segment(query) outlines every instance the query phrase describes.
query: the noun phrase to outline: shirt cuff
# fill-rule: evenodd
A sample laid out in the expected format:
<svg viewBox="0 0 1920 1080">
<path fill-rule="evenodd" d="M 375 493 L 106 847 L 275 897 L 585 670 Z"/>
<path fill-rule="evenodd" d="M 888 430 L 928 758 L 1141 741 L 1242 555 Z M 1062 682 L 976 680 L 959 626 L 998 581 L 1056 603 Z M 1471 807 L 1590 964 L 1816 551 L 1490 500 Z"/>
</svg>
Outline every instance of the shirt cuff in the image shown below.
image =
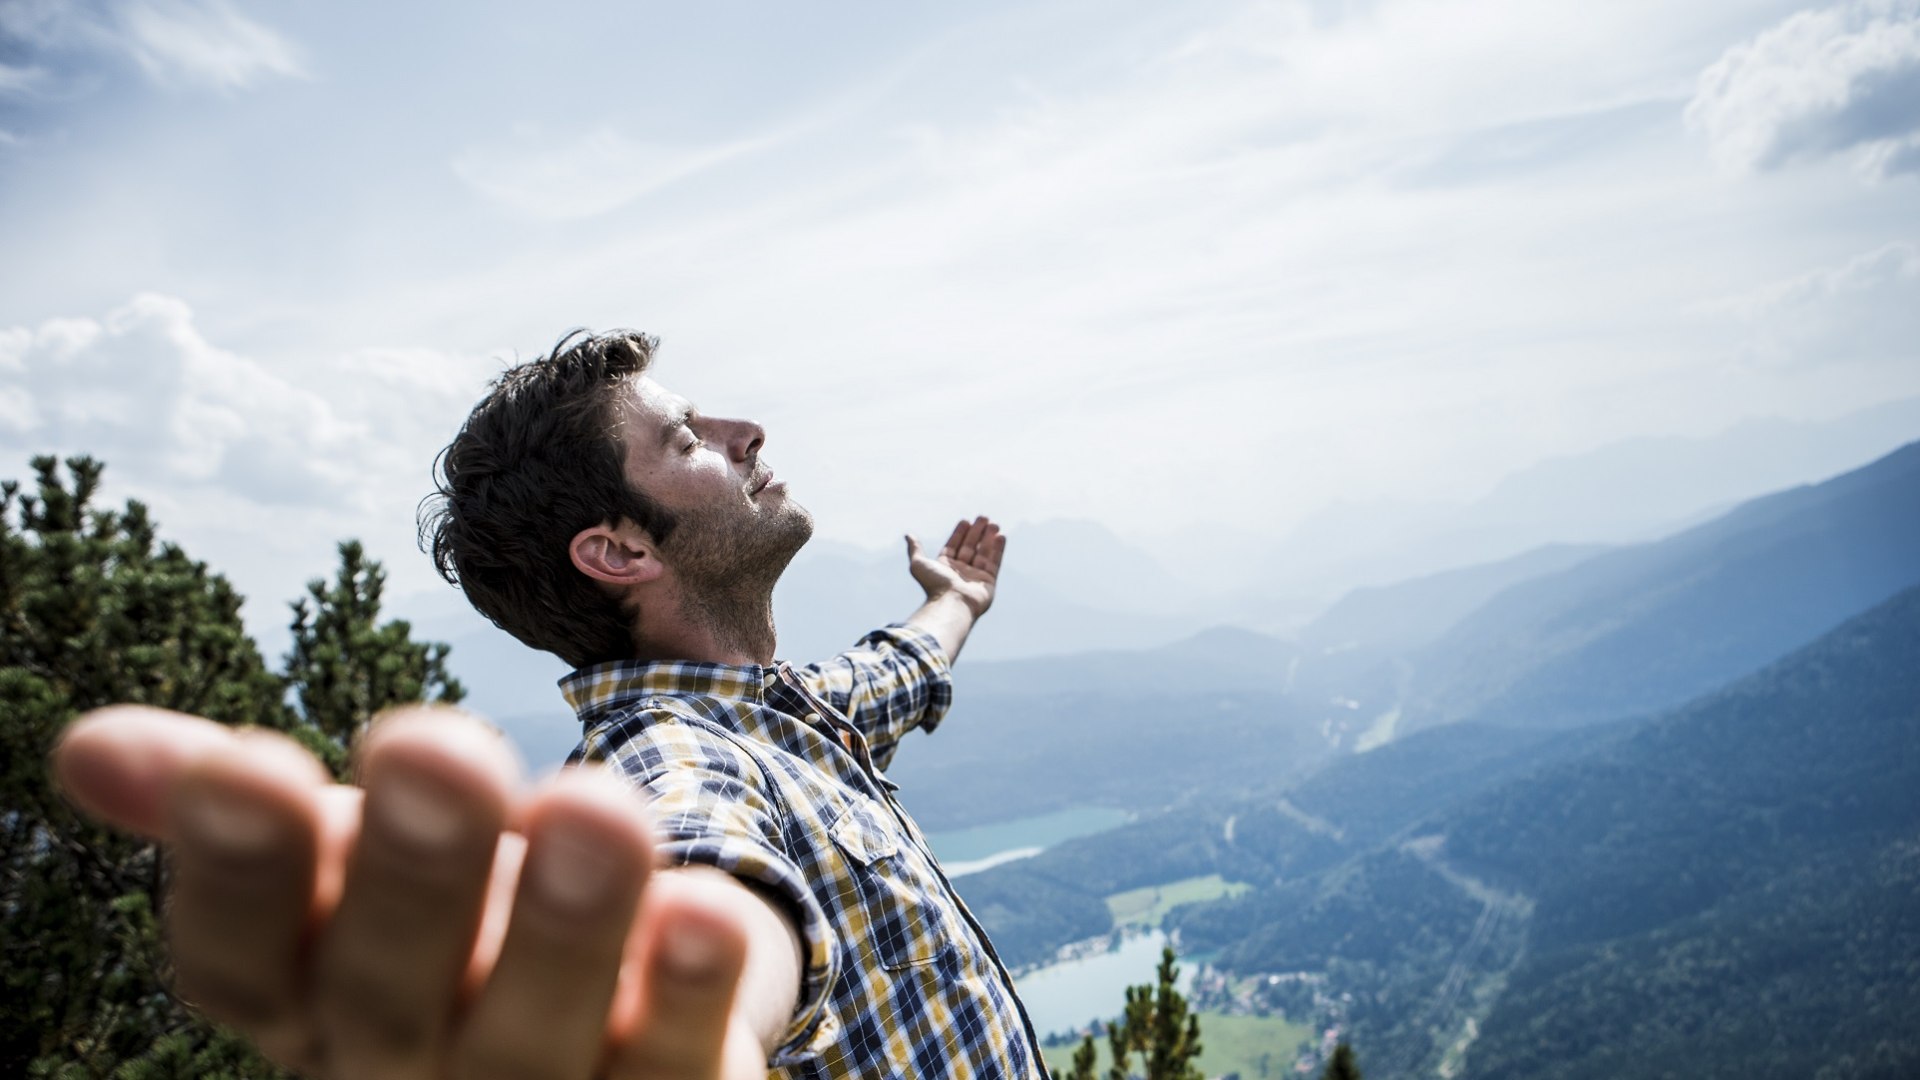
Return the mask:
<svg viewBox="0 0 1920 1080">
<path fill-rule="evenodd" d="M 762 888 L 783 899 L 799 933 L 805 958 L 801 990 L 793 1020 L 769 1059 L 769 1068 L 779 1068 L 805 1059 L 818 1051 L 813 1045 L 828 1014 L 825 1007 L 838 976 L 838 939 L 824 912 L 797 866 L 762 845 L 737 837 L 692 837 L 669 840 L 656 848 L 663 863 L 670 866 L 693 865 L 714 867 Z"/>
<path fill-rule="evenodd" d="M 953 679 L 950 659 L 936 637 L 927 631 L 904 622 L 890 624 L 870 633 L 859 643 L 863 646 L 888 646 L 911 657 L 921 669 L 925 676 L 923 685 L 927 698 L 917 728 L 930 733 L 937 727 L 951 706 Z"/>
</svg>

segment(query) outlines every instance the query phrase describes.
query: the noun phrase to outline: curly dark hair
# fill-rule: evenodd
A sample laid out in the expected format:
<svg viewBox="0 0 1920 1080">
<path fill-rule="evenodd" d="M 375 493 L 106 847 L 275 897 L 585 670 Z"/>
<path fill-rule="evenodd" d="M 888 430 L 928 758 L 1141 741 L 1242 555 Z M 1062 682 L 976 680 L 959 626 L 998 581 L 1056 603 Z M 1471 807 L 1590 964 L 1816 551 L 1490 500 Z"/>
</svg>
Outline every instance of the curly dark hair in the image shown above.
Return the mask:
<svg viewBox="0 0 1920 1080">
<path fill-rule="evenodd" d="M 422 502 L 418 524 L 422 549 L 430 552 L 442 577 L 459 586 L 478 611 L 527 645 L 556 654 L 575 667 L 633 656 L 631 612 L 571 564 L 569 542 L 584 528 L 628 520 L 663 542 L 676 526 L 674 516 L 627 482 L 616 402 L 627 385 L 650 367 L 658 340 L 636 331 L 591 332 L 576 329 L 560 339 L 550 354 L 505 370 L 435 461 L 435 492 Z"/>
</svg>

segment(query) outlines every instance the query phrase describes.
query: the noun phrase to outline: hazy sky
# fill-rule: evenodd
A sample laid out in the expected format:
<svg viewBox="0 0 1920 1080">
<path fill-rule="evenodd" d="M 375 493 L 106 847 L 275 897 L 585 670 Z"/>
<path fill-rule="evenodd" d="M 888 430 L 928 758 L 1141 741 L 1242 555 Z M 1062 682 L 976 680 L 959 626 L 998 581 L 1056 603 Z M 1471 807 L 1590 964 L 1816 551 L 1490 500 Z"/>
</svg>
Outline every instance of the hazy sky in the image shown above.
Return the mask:
<svg viewBox="0 0 1920 1080">
<path fill-rule="evenodd" d="M 1825 418 L 1920 391 L 1920 0 L 1811 6 L 1767 0 L 1013 4 L 435 3 L 0 0 L 0 476 L 23 476 L 33 451 L 88 451 L 108 460 L 114 494 L 150 500 L 168 533 L 237 579 L 265 625 L 351 534 L 387 561 L 402 592 L 428 581 L 411 529 L 430 460 L 503 360 L 540 353 L 568 327 L 640 326 L 665 339 L 658 377 L 716 414 L 754 416 L 771 430 L 766 455 L 832 538 L 870 544 L 976 509 L 1018 519 L 1089 517 L 1127 533 L 1194 521 L 1277 532 L 1331 500 L 1467 499 L 1538 459 L 1642 435 L 1706 435 L 1747 417 Z"/>
</svg>

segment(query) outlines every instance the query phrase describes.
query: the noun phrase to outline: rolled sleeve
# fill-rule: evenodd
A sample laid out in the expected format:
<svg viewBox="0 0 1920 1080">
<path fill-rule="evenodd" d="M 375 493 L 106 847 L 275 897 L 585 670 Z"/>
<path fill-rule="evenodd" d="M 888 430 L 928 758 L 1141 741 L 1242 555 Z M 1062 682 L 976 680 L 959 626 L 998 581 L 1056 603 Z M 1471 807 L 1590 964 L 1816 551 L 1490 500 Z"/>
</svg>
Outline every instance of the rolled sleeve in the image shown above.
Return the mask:
<svg viewBox="0 0 1920 1080">
<path fill-rule="evenodd" d="M 948 711 L 953 696 L 950 659 L 931 633 L 900 622 L 868 633 L 854 648 L 828 660 L 794 669 L 811 691 L 839 709 L 864 736 L 878 768 L 886 768 L 902 736 L 916 728 L 932 732 Z"/>
<path fill-rule="evenodd" d="M 607 762 L 647 795 L 659 856 L 664 864 L 712 866 L 781 898 L 799 933 L 805 954 L 801 993 L 791 1025 L 769 1061 L 775 1067 L 806 1057 L 819 1031 L 838 968 L 839 945 L 836 933 L 801 870 L 787 854 L 784 833 L 788 818 L 754 756 L 727 732 L 664 708 L 638 710 L 590 734 L 577 759 Z"/>
</svg>

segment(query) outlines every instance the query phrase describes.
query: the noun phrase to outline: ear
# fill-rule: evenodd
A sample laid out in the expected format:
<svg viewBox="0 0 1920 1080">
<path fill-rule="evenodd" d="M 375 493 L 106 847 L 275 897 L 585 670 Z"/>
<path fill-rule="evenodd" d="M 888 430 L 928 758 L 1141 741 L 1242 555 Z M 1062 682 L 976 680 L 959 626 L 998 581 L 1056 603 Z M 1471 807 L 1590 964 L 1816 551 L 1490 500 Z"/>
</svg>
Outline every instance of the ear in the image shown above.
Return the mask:
<svg viewBox="0 0 1920 1080">
<path fill-rule="evenodd" d="M 573 566 L 591 578 L 616 586 L 632 586 L 645 584 L 659 578 L 665 569 L 658 556 L 654 542 L 646 531 L 624 520 L 618 524 L 600 524 L 583 530 L 570 541 L 569 552 Z"/>
</svg>

